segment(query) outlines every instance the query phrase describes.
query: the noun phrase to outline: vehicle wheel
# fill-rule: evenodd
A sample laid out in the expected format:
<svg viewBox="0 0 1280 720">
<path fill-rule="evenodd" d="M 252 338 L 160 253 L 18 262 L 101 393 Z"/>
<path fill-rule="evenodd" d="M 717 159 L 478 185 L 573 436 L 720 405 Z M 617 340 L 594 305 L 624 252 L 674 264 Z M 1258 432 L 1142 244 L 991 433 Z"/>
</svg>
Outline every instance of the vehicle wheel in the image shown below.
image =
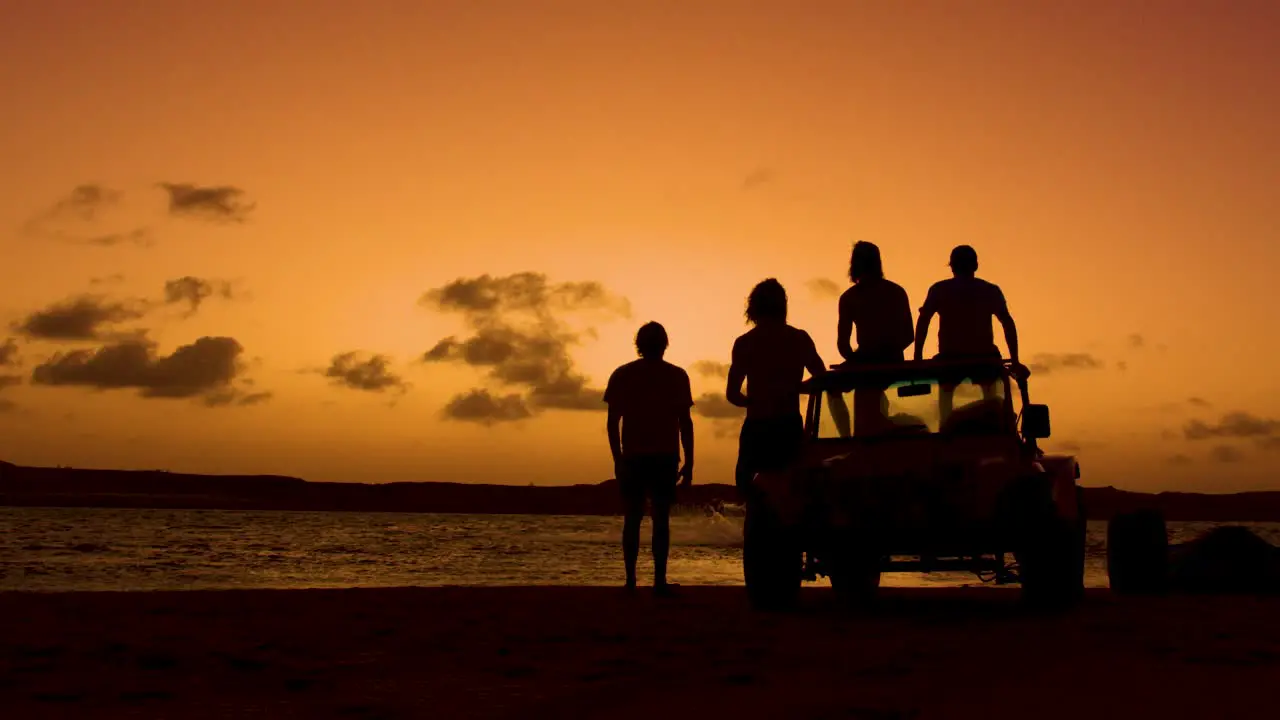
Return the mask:
<svg viewBox="0 0 1280 720">
<path fill-rule="evenodd" d="M 881 556 L 867 540 L 854 537 L 842 537 L 835 542 L 831 554 L 831 567 L 828 576 L 839 602 L 848 605 L 864 605 L 874 601 L 881 579 Z"/>
<path fill-rule="evenodd" d="M 1087 527 L 1083 512 L 1082 492 L 1077 489 L 1077 520 L 1061 518 L 1047 493 L 1031 493 L 1024 497 L 1018 512 L 1019 518 L 1018 547 L 1015 551 L 1023 600 L 1030 605 L 1042 608 L 1062 608 L 1071 606 L 1083 598 L 1085 546 Z"/>
<path fill-rule="evenodd" d="M 1142 510 L 1114 515 L 1108 524 L 1107 543 L 1107 568 L 1110 585 L 1113 592 L 1123 595 L 1156 594 L 1164 592 L 1168 588 L 1169 568 L 1169 548 L 1166 525 L 1163 517 L 1157 510 Z"/>
<path fill-rule="evenodd" d="M 748 501 L 744 527 L 743 569 L 745 582 L 750 602 L 757 609 L 771 611 L 791 609 L 797 603 L 802 577 L 802 554 L 792 535 L 783 528 L 772 511 L 762 500 Z"/>
</svg>

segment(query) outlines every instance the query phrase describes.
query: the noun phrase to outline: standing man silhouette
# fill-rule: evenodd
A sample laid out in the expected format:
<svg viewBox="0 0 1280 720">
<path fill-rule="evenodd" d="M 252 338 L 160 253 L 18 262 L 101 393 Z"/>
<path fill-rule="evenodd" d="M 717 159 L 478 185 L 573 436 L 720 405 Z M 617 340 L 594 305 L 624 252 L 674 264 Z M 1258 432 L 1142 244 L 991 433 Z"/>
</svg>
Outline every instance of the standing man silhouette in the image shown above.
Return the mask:
<svg viewBox="0 0 1280 720">
<path fill-rule="evenodd" d="M 783 468 L 798 456 L 803 440 L 804 429 L 800 406 L 800 387 L 806 368 L 814 376 L 823 374 L 826 369 L 809 333 L 787 324 L 787 296 L 784 288 L 776 279 L 770 278 L 759 283 L 752 290 L 747 301 L 746 318 L 754 327 L 734 341 L 725 397 L 731 404 L 746 408 L 746 416 L 741 431 L 735 481 L 740 494 L 749 495 L 753 477 L 761 470 Z M 743 393 L 744 380 L 748 391 Z"/>
<path fill-rule="evenodd" d="M 651 506 L 655 594 L 668 595 L 675 584 L 667 581 L 670 509 L 675 499 L 677 482 L 682 477 L 685 488 L 691 485 L 694 459 L 694 437 L 690 412 L 693 405 L 690 380 L 686 370 L 663 360 L 669 337 L 662 325 L 650 321 L 638 330 L 635 341 L 640 358 L 616 369 L 610 377 L 603 398 L 608 405 L 607 433 L 624 505 L 623 547 L 627 590 L 635 590 L 641 525 L 647 497 Z M 684 466 L 680 466 L 681 444 L 684 452 Z"/>
</svg>

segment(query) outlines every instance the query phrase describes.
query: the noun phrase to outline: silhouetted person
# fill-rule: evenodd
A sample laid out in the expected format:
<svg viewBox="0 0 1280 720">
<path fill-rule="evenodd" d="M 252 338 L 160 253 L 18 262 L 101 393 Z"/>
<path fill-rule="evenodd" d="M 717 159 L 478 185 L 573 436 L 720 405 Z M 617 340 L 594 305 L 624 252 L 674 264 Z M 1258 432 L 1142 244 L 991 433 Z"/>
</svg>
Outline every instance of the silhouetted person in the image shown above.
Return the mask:
<svg viewBox="0 0 1280 720">
<path fill-rule="evenodd" d="M 879 248 L 873 243 L 860 241 L 853 246 L 848 277 L 854 284 L 842 294 L 839 300 L 839 316 L 837 334 L 837 347 L 842 357 L 849 362 L 872 364 L 901 363 L 904 359 L 904 352 L 911 344 L 914 337 L 910 305 L 907 293 L 901 286 L 885 278 Z M 850 340 L 856 328 L 857 350 L 851 347 Z"/>
<path fill-rule="evenodd" d="M 880 251 L 874 243 L 859 241 L 852 248 L 848 277 L 854 284 L 840 296 L 837 335 L 838 351 L 848 364 L 893 364 L 903 362 L 905 349 L 910 346 L 914 337 L 909 299 L 905 290 L 899 285 L 885 278 Z M 860 433 L 873 432 L 883 418 L 887 402 L 882 391 L 874 388 L 858 388 L 853 394 L 855 419 Z M 828 396 L 828 404 L 835 423 L 841 435 L 847 437 L 849 433 L 848 412 L 841 397 L 832 394 Z M 850 340 L 856 330 L 857 349 L 851 347 Z"/>
<path fill-rule="evenodd" d="M 753 328 L 736 339 L 733 346 L 726 392 L 727 401 L 747 410 L 741 432 L 735 479 L 739 492 L 746 495 L 756 473 L 762 470 L 785 468 L 798 456 L 803 440 L 803 419 L 800 409 L 800 387 L 806 368 L 814 376 L 824 374 L 825 367 L 810 336 L 804 331 L 787 324 L 787 297 L 784 287 L 775 279 L 770 278 L 756 285 L 748 297 L 746 316 Z M 744 379 L 748 390 L 743 394 Z"/>
<path fill-rule="evenodd" d="M 662 595 L 670 591 L 666 575 L 669 546 L 669 511 L 675 499 L 677 482 L 682 476 L 685 487 L 692 484 L 694 452 L 693 428 L 690 412 L 693 402 L 689 377 L 685 370 L 663 360 L 669 337 L 662 325 L 650 321 L 638 330 L 635 342 L 640 358 L 616 369 L 609 378 L 604 395 L 608 408 L 607 431 L 615 467 L 615 476 L 619 482 L 624 504 L 623 546 L 627 589 L 635 589 L 641 525 L 647 498 L 650 502 L 652 523 L 652 550 L 655 570 L 654 591 Z M 684 450 L 684 466 L 680 466 L 680 446 Z"/>
<path fill-rule="evenodd" d="M 1003 328 L 1010 358 L 1018 371 L 1025 372 L 1019 362 L 1016 325 L 1008 309 L 1004 295 L 998 286 L 976 277 L 978 262 L 976 251 L 968 245 L 959 245 L 951 251 L 949 263 L 954 277 L 936 283 L 930 287 L 920 313 L 915 335 L 914 356 L 917 361 L 921 359 L 931 320 L 934 314 L 939 315 L 938 348 L 937 358 L 943 360 L 1000 360 L 1000 352 L 994 342 L 992 318 L 998 319 Z M 954 384 L 946 384 L 940 389 L 940 419 L 945 422 L 950 412 Z M 984 399 L 990 399 L 993 387 L 988 384 L 983 387 Z"/>
</svg>

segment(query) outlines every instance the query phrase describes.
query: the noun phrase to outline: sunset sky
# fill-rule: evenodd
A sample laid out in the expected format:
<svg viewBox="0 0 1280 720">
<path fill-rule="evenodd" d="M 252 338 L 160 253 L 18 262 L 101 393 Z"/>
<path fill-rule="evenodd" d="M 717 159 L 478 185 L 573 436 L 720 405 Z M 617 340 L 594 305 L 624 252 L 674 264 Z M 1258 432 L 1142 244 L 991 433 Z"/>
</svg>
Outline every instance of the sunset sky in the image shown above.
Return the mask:
<svg viewBox="0 0 1280 720">
<path fill-rule="evenodd" d="M 633 332 L 651 318 L 668 327 L 671 361 L 690 369 L 695 394 L 724 392 L 709 362 L 726 363 L 750 286 L 773 275 L 789 289 L 792 319 L 835 362 L 836 302 L 854 240 L 878 242 L 888 271 L 918 307 L 957 243 L 978 248 L 981 276 L 1001 285 L 1019 326 L 1024 361 L 1037 364 L 1031 394 L 1053 408 L 1054 449 L 1078 452 L 1086 485 L 1219 491 L 1280 487 L 1280 376 L 1276 279 L 1280 246 L 1280 2 L 879 2 L 279 0 L 0 1 L 0 459 L 18 463 L 294 475 L 313 480 L 444 480 L 550 484 L 601 481 L 612 473 L 598 392 L 614 367 L 634 358 Z M 698 416 L 698 482 L 731 482 L 737 420 Z"/>
</svg>

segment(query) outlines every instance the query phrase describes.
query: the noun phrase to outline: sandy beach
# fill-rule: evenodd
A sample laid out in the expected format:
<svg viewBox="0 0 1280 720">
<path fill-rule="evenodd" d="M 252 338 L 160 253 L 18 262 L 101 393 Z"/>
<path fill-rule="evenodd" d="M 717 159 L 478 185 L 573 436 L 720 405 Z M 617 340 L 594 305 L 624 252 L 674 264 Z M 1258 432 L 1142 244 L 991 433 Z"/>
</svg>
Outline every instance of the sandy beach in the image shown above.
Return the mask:
<svg viewBox="0 0 1280 720">
<path fill-rule="evenodd" d="M 1016 605 L 1016 589 L 887 589 L 878 608 L 859 611 L 837 608 L 824 588 L 807 589 L 803 609 L 791 615 L 762 615 L 747 609 L 741 588 L 684 587 L 679 598 L 629 597 L 617 589 L 552 587 L 30 594 L 0 594 L 0 704 L 12 718 L 99 717 L 326 717 L 371 718 L 687 717 L 944 718 L 1266 717 L 1274 708 L 1274 681 L 1280 674 L 1280 598 L 1232 597 L 1117 598 L 1096 590 L 1077 611 L 1051 615 L 1032 614 Z"/>
</svg>

